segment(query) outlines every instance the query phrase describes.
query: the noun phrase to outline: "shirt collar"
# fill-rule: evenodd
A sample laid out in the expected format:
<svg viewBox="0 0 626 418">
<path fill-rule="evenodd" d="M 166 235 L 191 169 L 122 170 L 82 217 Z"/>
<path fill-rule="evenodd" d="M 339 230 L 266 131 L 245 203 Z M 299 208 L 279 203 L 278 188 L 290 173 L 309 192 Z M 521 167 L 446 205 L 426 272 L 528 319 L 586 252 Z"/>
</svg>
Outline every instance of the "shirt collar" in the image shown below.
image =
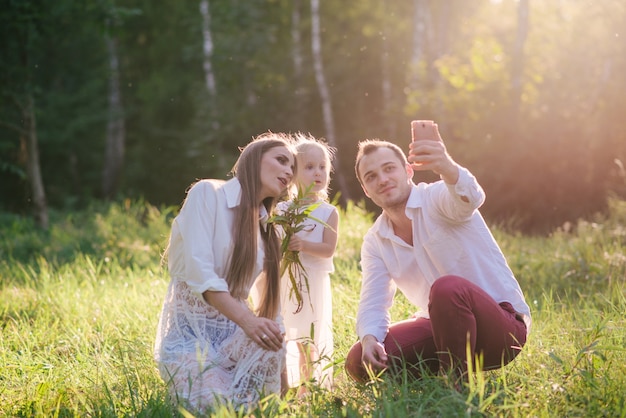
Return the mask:
<svg viewBox="0 0 626 418">
<path fill-rule="evenodd" d="M 406 206 L 405 213 L 409 219 L 413 219 L 413 210 L 423 206 L 423 197 L 422 193 L 419 193 L 418 185 L 412 184 L 411 191 Z M 378 233 L 382 237 L 389 238 L 393 235 L 395 235 L 389 217 L 383 212 L 372 227 L 372 230 Z"/>
<path fill-rule="evenodd" d="M 411 191 L 406 205 L 407 213 L 409 208 L 410 209 L 415 209 L 423 206 L 423 194 L 418 192 L 418 186 L 414 184 L 412 184 Z M 408 213 L 407 214 L 408 217 Z"/>
<path fill-rule="evenodd" d="M 241 185 L 238 178 L 234 177 L 226 182 L 223 187 L 226 196 L 226 200 L 228 208 L 233 208 L 239 205 L 241 201 L 242 190 Z M 265 206 L 262 203 L 259 207 L 259 220 L 262 226 L 265 230 L 267 221 L 269 218 L 269 214 Z"/>
<path fill-rule="evenodd" d="M 239 182 L 238 178 L 234 177 L 226 182 L 223 187 L 226 196 L 226 200 L 228 208 L 234 208 L 240 204 L 242 191 L 240 182 Z"/>
</svg>

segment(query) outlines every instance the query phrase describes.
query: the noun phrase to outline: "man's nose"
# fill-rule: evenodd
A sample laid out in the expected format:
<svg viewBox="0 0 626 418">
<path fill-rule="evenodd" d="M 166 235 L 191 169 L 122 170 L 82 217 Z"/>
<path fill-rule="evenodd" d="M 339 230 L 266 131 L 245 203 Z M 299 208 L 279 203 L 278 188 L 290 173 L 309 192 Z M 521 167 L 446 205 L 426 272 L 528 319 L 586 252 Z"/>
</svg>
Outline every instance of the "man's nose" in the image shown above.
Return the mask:
<svg viewBox="0 0 626 418">
<path fill-rule="evenodd" d="M 378 178 L 379 182 L 379 185 L 385 185 L 388 181 L 389 180 L 388 176 L 382 173 L 380 173 Z"/>
</svg>

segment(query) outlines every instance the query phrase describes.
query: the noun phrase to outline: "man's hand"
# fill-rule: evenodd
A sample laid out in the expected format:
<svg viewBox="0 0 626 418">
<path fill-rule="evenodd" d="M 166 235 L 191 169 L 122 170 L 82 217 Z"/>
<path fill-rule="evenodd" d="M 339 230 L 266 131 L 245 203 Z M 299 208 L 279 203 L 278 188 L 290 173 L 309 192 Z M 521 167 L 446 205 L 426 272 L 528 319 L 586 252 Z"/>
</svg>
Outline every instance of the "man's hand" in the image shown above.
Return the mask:
<svg viewBox="0 0 626 418">
<path fill-rule="evenodd" d="M 422 140 L 409 143 L 409 154 L 407 158 L 414 171 L 422 171 L 431 170 L 440 176 L 447 183 L 453 185 L 458 181 L 459 173 L 458 165 L 449 155 L 443 142 L 441 141 L 432 141 Z"/>
<path fill-rule="evenodd" d="M 388 357 L 383 344 L 378 342 L 373 335 L 367 335 L 361 340 L 362 350 L 362 363 L 367 368 L 371 368 L 375 372 L 383 370 L 387 368 Z"/>
</svg>

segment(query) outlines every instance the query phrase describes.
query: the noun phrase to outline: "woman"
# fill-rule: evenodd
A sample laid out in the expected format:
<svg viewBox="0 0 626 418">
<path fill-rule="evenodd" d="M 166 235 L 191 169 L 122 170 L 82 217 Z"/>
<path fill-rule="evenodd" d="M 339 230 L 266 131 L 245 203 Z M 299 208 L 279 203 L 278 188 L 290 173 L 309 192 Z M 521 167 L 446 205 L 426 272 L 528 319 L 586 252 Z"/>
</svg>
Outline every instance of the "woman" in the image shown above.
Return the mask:
<svg viewBox="0 0 626 418">
<path fill-rule="evenodd" d="M 263 394 L 280 392 L 280 375 L 284 365 L 283 325 L 278 322 L 280 301 L 279 287 L 280 242 L 273 225 L 264 223 L 277 201 L 290 185 L 295 174 L 295 151 L 291 138 L 285 134 L 267 133 L 256 138 L 244 148 L 232 171 L 234 178 L 227 180 L 201 180 L 191 187 L 181 210 L 173 222 L 167 253 L 171 279 L 164 302 L 155 342 L 155 357 L 162 377 L 168 385 L 173 399 L 199 412 L 220 403 L 231 403 L 236 406 L 252 406 Z M 261 297 L 255 314 L 246 302 L 256 278 Z"/>
</svg>

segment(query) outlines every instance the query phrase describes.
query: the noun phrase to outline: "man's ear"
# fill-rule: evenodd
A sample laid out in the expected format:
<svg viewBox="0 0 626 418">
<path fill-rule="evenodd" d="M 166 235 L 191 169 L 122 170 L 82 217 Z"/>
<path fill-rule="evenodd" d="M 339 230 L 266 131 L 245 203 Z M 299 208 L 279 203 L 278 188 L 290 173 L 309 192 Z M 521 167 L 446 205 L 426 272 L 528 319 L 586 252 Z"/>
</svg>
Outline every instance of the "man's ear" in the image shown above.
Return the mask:
<svg viewBox="0 0 626 418">
<path fill-rule="evenodd" d="M 370 197 L 362 182 L 359 181 L 359 185 L 360 184 L 363 191 L 366 196 L 366 197 L 370 198 Z"/>
<path fill-rule="evenodd" d="M 413 178 L 414 174 L 414 170 L 410 164 L 406 162 L 405 167 L 407 175 L 407 179 L 410 180 Z"/>
</svg>

